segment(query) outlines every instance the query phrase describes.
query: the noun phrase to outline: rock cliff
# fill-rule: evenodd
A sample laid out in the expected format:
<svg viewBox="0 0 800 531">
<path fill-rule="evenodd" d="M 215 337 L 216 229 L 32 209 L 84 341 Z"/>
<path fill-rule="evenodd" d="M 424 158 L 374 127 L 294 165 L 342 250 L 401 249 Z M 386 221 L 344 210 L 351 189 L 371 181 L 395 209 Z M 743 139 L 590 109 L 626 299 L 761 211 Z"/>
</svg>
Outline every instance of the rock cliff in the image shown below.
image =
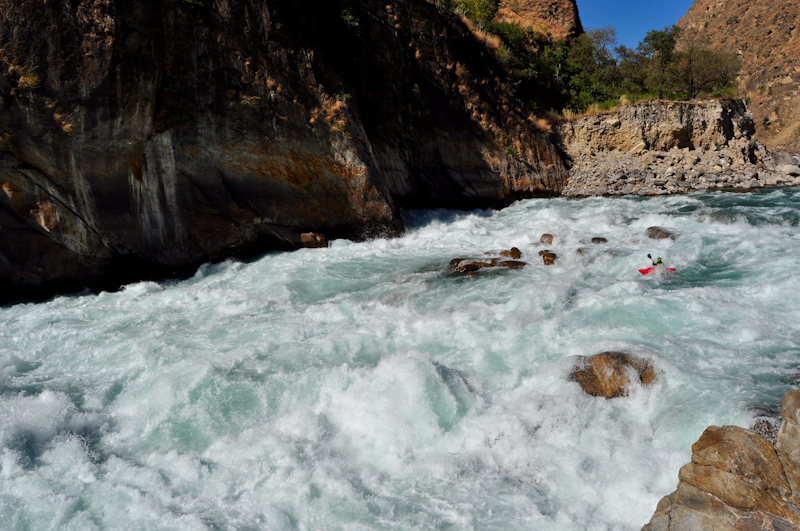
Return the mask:
<svg viewBox="0 0 800 531">
<path fill-rule="evenodd" d="M 304 245 L 302 234 L 314 231 L 330 238 L 365 238 L 402 232 L 398 207 L 442 207 L 465 208 L 501 206 L 521 197 L 558 195 L 567 173 L 557 151 L 521 110 L 492 52 L 445 6 L 446 2 L 354 0 L 77 0 L 70 2 L 0 0 L 0 301 L 85 288 L 109 288 L 134 279 L 187 274 L 202 262 Z"/>
<path fill-rule="evenodd" d="M 800 3 L 795 0 L 775 2 L 696 0 L 688 12 L 678 23 L 682 28 L 695 31 L 701 39 L 705 39 L 711 48 L 739 54 L 742 60 L 742 67 L 738 82 L 740 95 L 750 98 L 750 107 L 756 119 L 759 140 L 771 148 L 800 148 L 800 56 Z"/>
<path fill-rule="evenodd" d="M 624 106 L 617 110 L 563 121 L 555 129 L 562 148 L 572 161 L 569 183 L 562 194 L 569 197 L 582 197 L 596 195 L 663 195 L 715 188 L 729 189 L 746 189 L 783 184 L 800 185 L 800 170 L 795 159 L 769 151 L 755 140 L 753 117 L 741 100 L 710 100 L 679 102 L 650 100 Z"/>
</svg>

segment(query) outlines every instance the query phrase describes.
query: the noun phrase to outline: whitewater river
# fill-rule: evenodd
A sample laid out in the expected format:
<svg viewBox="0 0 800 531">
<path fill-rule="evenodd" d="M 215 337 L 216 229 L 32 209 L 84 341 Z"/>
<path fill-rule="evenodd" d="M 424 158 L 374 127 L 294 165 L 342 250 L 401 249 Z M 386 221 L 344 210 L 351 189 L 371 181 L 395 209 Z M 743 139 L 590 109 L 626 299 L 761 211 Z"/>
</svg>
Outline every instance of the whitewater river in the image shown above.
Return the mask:
<svg viewBox="0 0 800 531">
<path fill-rule="evenodd" d="M 323 529 L 636 530 L 649 521 L 659 499 L 676 488 L 678 469 L 690 459 L 690 447 L 709 424 L 750 426 L 754 406 L 776 406 L 800 374 L 800 317 L 798 265 L 800 254 L 800 194 L 785 188 L 753 194 L 713 194 L 651 198 L 524 200 L 502 211 L 405 213 L 409 232 L 402 238 L 358 243 L 334 240 L 330 248 L 270 254 L 248 263 L 233 261 L 203 267 L 191 280 L 130 285 L 117 293 L 86 294 L 0 308 L 0 530 L 242 530 Z M 574 356 L 619 350 L 652 359 L 658 383 L 612 401 L 588 396 L 569 377 Z M 460 278 L 446 270 L 451 259 L 512 247 L 519 247 L 530 266 Z M 649 265 L 648 252 L 679 270 L 669 278 L 642 277 L 636 270 Z M 556 266 L 544 267 L 536 247 L 542 233 L 555 235 Z M 677 240 L 649 240 L 644 231 L 654 224 L 676 232 Z M 609 239 L 604 246 L 589 243 L 596 235 Z"/>
</svg>

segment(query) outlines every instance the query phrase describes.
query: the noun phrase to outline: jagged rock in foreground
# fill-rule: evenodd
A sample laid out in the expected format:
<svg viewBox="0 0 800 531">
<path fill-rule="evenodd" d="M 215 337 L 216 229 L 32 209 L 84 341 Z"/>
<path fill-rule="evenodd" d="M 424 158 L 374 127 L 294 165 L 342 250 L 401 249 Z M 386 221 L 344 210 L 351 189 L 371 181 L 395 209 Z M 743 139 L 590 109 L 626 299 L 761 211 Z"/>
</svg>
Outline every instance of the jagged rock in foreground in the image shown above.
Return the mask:
<svg viewBox="0 0 800 531">
<path fill-rule="evenodd" d="M 782 415 L 784 422 L 776 446 L 753 431 L 733 426 L 709 427 L 692 447 L 692 461 L 680 470 L 677 490 L 661 500 L 650 523 L 643 527 L 643 531 L 684 531 L 767 530 L 800 531 L 800 464 L 793 456 L 798 455 L 797 421 L 800 403 L 800 391 L 793 391 L 785 396 L 782 402 Z"/>
<path fill-rule="evenodd" d="M 556 131 L 563 149 L 573 161 L 569 184 L 563 194 L 572 197 L 637 194 L 644 196 L 672 194 L 719 188 L 744 190 L 780 184 L 800 184 L 800 178 L 793 174 L 795 160 L 769 151 L 753 139 L 754 126 L 752 117 L 743 102 L 736 100 L 706 100 L 693 102 L 647 101 L 624 106 L 615 111 L 582 117 L 559 124 Z"/>
<path fill-rule="evenodd" d="M 104 289 L 142 278 L 190 274 L 201 263 L 277 249 L 292 249 L 334 238 L 358 239 L 399 234 L 403 229 L 398 206 L 468 208 L 502 206 L 522 197 L 558 195 L 567 177 L 561 155 L 524 115 L 493 54 L 454 13 L 425 0 L 318 2 L 314 0 L 224 0 L 202 2 L 175 0 L 43 2 L 39 0 L 0 0 L 0 302 L 91 287 Z"/>
</svg>

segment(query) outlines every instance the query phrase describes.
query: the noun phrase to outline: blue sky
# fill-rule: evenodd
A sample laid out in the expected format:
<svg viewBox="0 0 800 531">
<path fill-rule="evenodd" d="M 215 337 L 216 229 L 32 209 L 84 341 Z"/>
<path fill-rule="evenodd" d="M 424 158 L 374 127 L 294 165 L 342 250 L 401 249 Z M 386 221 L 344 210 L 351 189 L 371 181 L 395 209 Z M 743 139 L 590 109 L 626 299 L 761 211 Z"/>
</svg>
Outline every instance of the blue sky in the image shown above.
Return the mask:
<svg viewBox="0 0 800 531">
<path fill-rule="evenodd" d="M 694 0 L 665 0 L 661 1 L 643 0 L 577 0 L 581 20 L 585 29 L 594 29 L 609 26 L 616 27 L 618 43 L 631 47 L 636 47 L 650 29 L 662 29 L 666 26 L 674 24 L 686 13 Z"/>
</svg>

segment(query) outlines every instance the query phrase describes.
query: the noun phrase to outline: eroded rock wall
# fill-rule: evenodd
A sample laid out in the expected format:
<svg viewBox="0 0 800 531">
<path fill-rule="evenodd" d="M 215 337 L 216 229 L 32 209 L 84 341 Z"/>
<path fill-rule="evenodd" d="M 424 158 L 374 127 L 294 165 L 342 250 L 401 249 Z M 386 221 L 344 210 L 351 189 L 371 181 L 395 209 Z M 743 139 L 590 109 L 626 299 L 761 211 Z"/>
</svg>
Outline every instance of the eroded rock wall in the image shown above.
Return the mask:
<svg viewBox="0 0 800 531">
<path fill-rule="evenodd" d="M 0 301 L 90 287 L 106 288 L 140 278 L 187 274 L 202 262 L 302 246 L 304 232 L 356 239 L 399 234 L 403 229 L 397 206 L 481 207 L 505 205 L 521 197 L 556 195 L 564 185 L 566 174 L 560 155 L 521 112 L 492 54 L 456 16 L 424 0 L 397 1 L 177 0 L 42 2 L 38 0 L 0 0 L 0 231 Z"/>
<path fill-rule="evenodd" d="M 668 151 L 674 148 L 705 149 L 719 149 L 742 139 L 750 142 L 755 131 L 752 117 L 743 103 L 737 100 L 709 100 L 685 102 L 657 100 L 649 100 L 624 106 L 615 111 L 591 115 L 563 122 L 556 129 L 565 151 L 571 155 L 583 155 L 601 151 L 641 152 L 645 150 L 656 151 Z"/>
</svg>

